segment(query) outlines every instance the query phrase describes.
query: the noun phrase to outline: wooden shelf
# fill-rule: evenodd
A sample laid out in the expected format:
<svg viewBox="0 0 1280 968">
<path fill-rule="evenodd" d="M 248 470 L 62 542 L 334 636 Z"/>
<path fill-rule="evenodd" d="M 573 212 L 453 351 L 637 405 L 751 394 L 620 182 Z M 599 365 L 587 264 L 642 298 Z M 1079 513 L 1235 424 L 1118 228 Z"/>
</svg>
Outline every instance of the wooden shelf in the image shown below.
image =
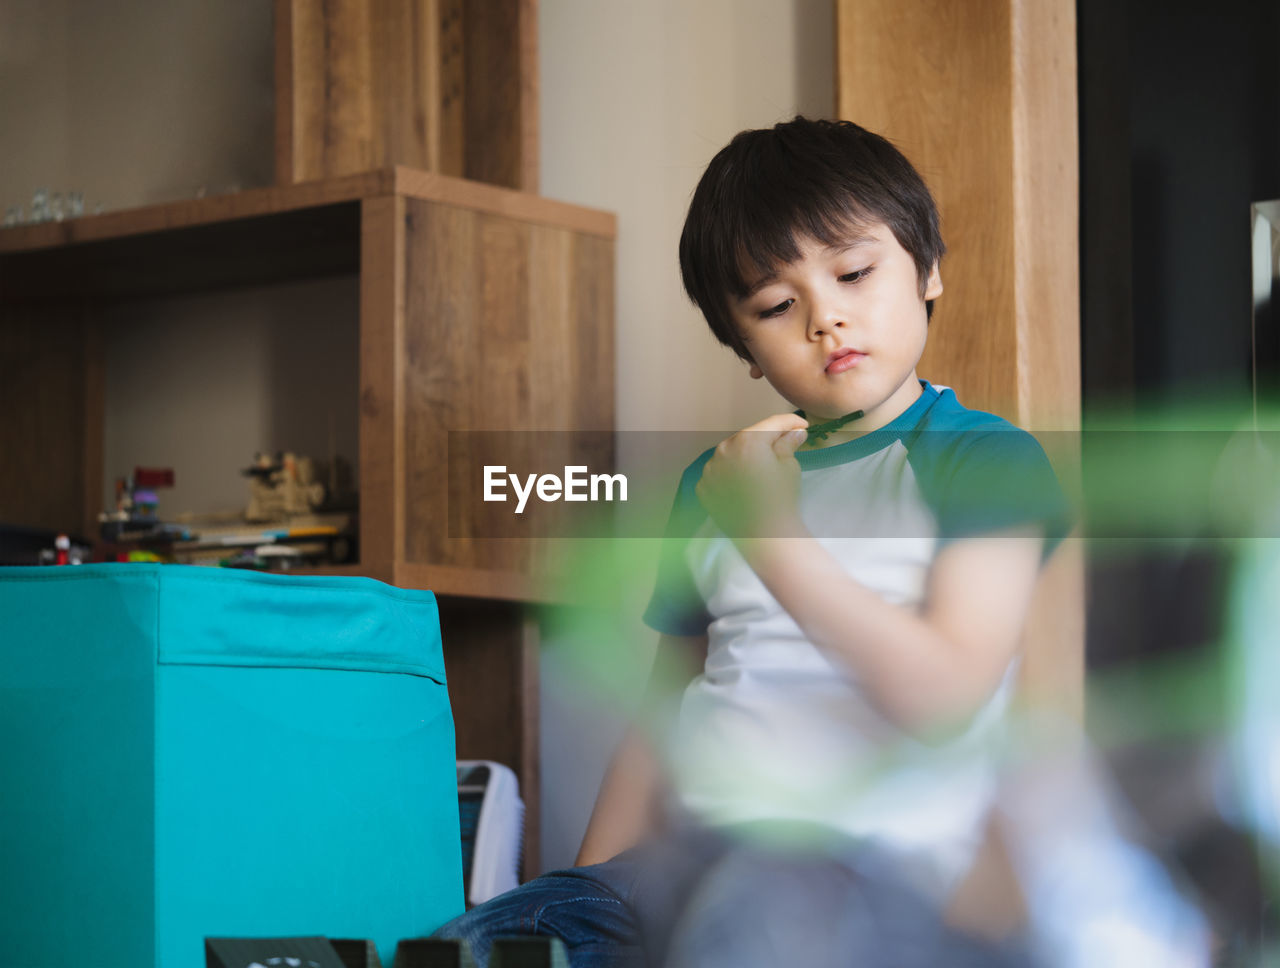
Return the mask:
<svg viewBox="0 0 1280 968">
<path fill-rule="evenodd" d="M 175 202 L 54 222 L 0 229 L 0 302 L 22 302 L 169 294 L 359 272 L 362 203 L 373 198 L 394 197 L 442 204 L 532 224 L 550 225 L 609 240 L 616 235 L 615 215 L 448 176 L 397 167 L 368 173 L 291 186 L 256 189 L 229 195 Z"/>
<path fill-rule="evenodd" d="M 216 224 L 257 217 L 324 208 L 378 196 L 397 195 L 456 206 L 537 223 L 548 223 L 609 239 L 616 237 L 616 218 L 614 214 L 468 180 L 399 166 L 315 182 L 252 189 L 237 193 L 167 203 L 110 212 L 61 221 L 0 228 L 0 253 L 34 250 Z"/>
<path fill-rule="evenodd" d="M 103 500 L 105 345 L 113 335 L 103 321 L 117 300 L 285 282 L 308 277 L 359 276 L 359 481 L 359 564 L 306 570 L 309 574 L 364 575 L 397 585 L 432 589 L 440 596 L 460 756 L 495 758 L 516 765 L 529 813 L 529 869 L 537 869 L 537 630 L 525 606 L 541 599 L 539 556 L 528 541 L 490 537 L 463 511 L 450 522 L 448 508 L 449 431 L 614 430 L 613 299 L 615 216 L 503 188 L 395 166 L 357 175 L 0 230 L 0 461 L 0 521 L 93 534 Z M 572 461 L 610 471 L 613 454 L 594 433 Z"/>
</svg>

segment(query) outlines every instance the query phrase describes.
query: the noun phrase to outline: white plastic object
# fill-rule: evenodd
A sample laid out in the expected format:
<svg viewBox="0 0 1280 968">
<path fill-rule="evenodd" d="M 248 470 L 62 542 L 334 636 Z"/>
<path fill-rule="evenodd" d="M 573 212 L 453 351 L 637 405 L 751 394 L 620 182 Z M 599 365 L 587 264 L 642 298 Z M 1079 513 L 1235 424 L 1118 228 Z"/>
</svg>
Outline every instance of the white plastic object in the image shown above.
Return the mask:
<svg viewBox="0 0 1280 968">
<path fill-rule="evenodd" d="M 470 905 L 480 904 L 519 885 L 518 873 L 523 837 L 524 804 L 519 794 L 517 777 L 510 768 L 497 762 L 485 760 L 458 760 L 457 767 L 460 808 L 465 800 L 473 803 L 478 796 L 480 805 L 475 827 L 467 900 Z"/>
</svg>

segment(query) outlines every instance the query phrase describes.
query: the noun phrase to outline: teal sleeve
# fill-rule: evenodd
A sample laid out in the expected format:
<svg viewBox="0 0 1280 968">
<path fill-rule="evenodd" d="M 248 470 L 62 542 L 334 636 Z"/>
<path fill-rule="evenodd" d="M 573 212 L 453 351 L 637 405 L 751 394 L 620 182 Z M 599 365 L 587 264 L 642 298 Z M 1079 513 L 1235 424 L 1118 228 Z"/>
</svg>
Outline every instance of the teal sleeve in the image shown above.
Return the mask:
<svg viewBox="0 0 1280 968">
<path fill-rule="evenodd" d="M 711 620 L 702 597 L 697 588 L 686 557 L 689 540 L 708 518 L 694 490 L 711 451 L 707 451 L 687 469 L 682 476 L 664 534 L 654 590 L 642 618 L 648 626 L 661 633 L 684 636 L 705 634 Z"/>
<path fill-rule="evenodd" d="M 941 463 L 942 479 L 936 483 L 936 509 L 942 541 L 946 542 L 1030 524 L 1043 526 L 1045 538 L 1044 557 L 1048 556 L 1070 530 L 1073 516 L 1053 468 L 1038 441 L 1030 433 L 1012 427 L 975 430 L 955 434 L 948 444 L 948 458 Z"/>
</svg>

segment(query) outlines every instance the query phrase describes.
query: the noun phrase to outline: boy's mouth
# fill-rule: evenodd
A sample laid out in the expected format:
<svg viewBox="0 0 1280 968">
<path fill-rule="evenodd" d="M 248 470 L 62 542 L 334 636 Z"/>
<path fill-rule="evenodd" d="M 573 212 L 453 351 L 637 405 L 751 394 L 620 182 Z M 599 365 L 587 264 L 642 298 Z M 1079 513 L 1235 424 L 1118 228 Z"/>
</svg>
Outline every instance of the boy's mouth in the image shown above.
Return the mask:
<svg viewBox="0 0 1280 968">
<path fill-rule="evenodd" d="M 842 372 L 855 366 L 867 355 L 851 348 L 842 348 L 830 354 L 824 370 L 829 374 L 834 374 Z"/>
</svg>

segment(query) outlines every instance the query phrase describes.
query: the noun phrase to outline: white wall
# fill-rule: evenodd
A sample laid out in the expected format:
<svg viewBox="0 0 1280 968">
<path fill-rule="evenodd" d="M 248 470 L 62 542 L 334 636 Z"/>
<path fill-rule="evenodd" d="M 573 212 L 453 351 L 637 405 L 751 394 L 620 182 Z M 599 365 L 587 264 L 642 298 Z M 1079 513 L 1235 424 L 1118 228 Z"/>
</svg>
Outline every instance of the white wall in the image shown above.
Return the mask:
<svg viewBox="0 0 1280 968">
<path fill-rule="evenodd" d="M 680 287 L 676 247 L 689 198 L 707 161 L 741 129 L 768 125 L 801 114 L 830 117 L 834 109 L 834 12 L 829 0 L 540 0 L 542 195 L 617 212 L 617 413 L 621 430 L 685 430 L 732 431 L 788 407 L 761 381 L 752 381 L 732 353 L 718 344 Z M 569 865 L 576 853 L 604 766 L 622 727 L 616 697 L 592 695 L 553 642 L 547 642 L 542 665 L 543 869 Z M 653 637 L 629 615 L 616 634 L 651 644 Z M 625 435 L 618 455 L 625 470 L 643 459 L 629 451 Z"/>
<path fill-rule="evenodd" d="M 255 0 L 0 0 L 0 115 L 4 162 L 0 166 L 0 209 L 19 203 L 28 208 L 32 190 L 83 191 L 89 211 L 98 202 L 110 210 L 191 197 L 203 186 L 210 193 L 267 184 L 274 178 L 274 115 L 272 3 Z"/>
</svg>

